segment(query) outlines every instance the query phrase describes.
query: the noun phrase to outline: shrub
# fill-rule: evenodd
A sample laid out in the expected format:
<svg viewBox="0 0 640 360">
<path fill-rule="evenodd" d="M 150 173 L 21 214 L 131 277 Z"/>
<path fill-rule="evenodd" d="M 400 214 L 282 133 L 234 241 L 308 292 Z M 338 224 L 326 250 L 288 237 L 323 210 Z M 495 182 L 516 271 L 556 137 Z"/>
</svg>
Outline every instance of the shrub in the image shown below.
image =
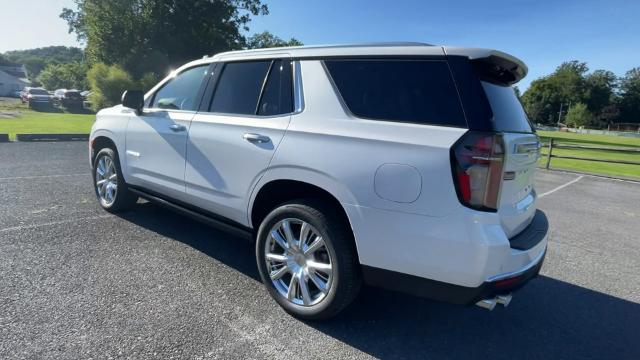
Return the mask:
<svg viewBox="0 0 640 360">
<path fill-rule="evenodd" d="M 585 125 L 589 123 L 592 119 L 592 115 L 589 111 L 584 103 L 576 103 L 570 107 L 566 116 L 566 120 L 565 120 L 568 125 L 572 125 L 577 128 Z"/>
<path fill-rule="evenodd" d="M 101 63 L 97 63 L 91 67 L 87 75 L 87 78 L 92 92 L 89 99 L 93 110 L 96 111 L 103 108 L 113 106 L 120 103 L 122 94 L 125 90 L 137 88 L 136 84 L 128 73 L 120 67 L 116 65 L 108 65 Z"/>
</svg>

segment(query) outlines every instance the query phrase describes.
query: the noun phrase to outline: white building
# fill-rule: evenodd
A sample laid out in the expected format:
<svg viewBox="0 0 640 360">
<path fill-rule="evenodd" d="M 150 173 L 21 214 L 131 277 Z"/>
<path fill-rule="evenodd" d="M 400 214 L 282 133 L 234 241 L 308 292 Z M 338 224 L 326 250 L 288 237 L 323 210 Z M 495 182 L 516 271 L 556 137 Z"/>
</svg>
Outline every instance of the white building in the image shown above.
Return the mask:
<svg viewBox="0 0 640 360">
<path fill-rule="evenodd" d="M 0 96 L 12 96 L 17 91 L 22 90 L 25 86 L 29 86 L 30 82 L 27 80 L 27 74 L 26 69 L 22 66 L 0 66 Z"/>
</svg>

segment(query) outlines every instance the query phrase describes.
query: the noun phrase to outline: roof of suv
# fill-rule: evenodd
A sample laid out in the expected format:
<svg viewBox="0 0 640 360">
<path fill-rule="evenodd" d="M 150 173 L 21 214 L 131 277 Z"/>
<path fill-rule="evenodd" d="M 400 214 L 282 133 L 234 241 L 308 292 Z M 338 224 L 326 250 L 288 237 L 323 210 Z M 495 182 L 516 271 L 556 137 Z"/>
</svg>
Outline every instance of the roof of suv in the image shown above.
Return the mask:
<svg viewBox="0 0 640 360">
<path fill-rule="evenodd" d="M 418 42 L 387 42 L 382 43 L 345 44 L 341 45 L 321 45 L 240 50 L 221 53 L 192 62 L 181 68 L 200 64 L 204 64 L 217 61 L 234 61 L 283 57 L 308 58 L 363 56 L 419 56 L 440 55 L 465 56 L 472 60 L 485 59 L 492 65 L 498 65 L 501 69 L 515 74 L 515 82 L 525 77 L 528 70 L 526 66 L 520 59 L 500 51 L 489 49 L 432 45 Z"/>
<path fill-rule="evenodd" d="M 330 45 L 320 45 L 243 50 L 225 52 L 217 54 L 211 58 L 213 61 L 217 60 L 241 58 L 265 57 L 277 54 L 285 54 L 294 57 L 351 56 L 374 55 L 454 55 L 467 56 L 471 59 L 488 57 L 492 55 L 507 58 L 512 61 L 517 62 L 524 66 L 521 60 L 502 52 L 495 50 L 479 48 L 440 46 L 417 42 L 385 42 L 381 43 L 373 43 Z"/>
</svg>

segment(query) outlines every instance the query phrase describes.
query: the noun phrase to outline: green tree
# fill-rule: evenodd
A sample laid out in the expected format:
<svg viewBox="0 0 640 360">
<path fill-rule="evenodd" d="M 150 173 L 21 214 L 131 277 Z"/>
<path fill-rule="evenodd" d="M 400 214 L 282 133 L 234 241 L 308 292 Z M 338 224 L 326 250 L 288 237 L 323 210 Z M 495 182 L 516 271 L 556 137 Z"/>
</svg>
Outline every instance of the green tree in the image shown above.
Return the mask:
<svg viewBox="0 0 640 360">
<path fill-rule="evenodd" d="M 585 102 L 589 110 L 594 116 L 590 125 L 600 127 L 606 127 L 612 120 L 611 116 L 615 113 L 613 106 L 616 100 L 615 91 L 617 87 L 617 77 L 611 71 L 603 70 L 597 70 L 586 76 L 585 81 L 586 85 Z"/>
<path fill-rule="evenodd" d="M 577 61 L 571 61 L 561 64 L 552 74 L 533 81 L 528 89 L 522 96 L 522 102 L 533 122 L 547 124 L 554 124 L 558 122 L 558 115 L 561 109 L 565 109 L 569 103 L 576 103 L 585 101 L 587 90 L 585 75 L 588 70 L 586 63 Z"/>
<path fill-rule="evenodd" d="M 94 112 L 106 107 L 113 106 L 120 103 L 123 92 L 128 89 L 133 89 L 138 87 L 130 75 L 118 65 L 108 65 L 101 63 L 97 63 L 91 67 L 87 74 L 87 78 L 92 91 L 89 99 L 92 105 Z"/>
<path fill-rule="evenodd" d="M 77 89 L 81 90 L 87 88 L 87 78 L 86 80 L 87 69 L 85 65 L 81 63 L 75 62 L 74 63 L 60 64 L 49 64 L 45 69 L 41 71 L 36 80 L 46 88 L 52 90 L 63 88 L 70 89 Z"/>
<path fill-rule="evenodd" d="M 267 31 L 263 31 L 265 32 L 255 34 L 247 39 L 246 44 L 246 48 L 250 49 L 267 48 L 280 47 L 297 46 L 301 46 L 304 44 L 302 42 L 293 37 L 288 40 L 284 40 L 274 35 Z"/>
<path fill-rule="evenodd" d="M 160 78 L 155 74 L 151 72 L 150 72 L 143 74 L 143 75 L 138 82 L 139 88 L 146 92 L 148 91 L 159 82 Z"/>
<path fill-rule="evenodd" d="M 624 77 L 620 81 L 620 97 L 619 101 L 620 117 L 620 122 L 633 123 L 640 123 L 640 67 L 637 67 L 627 72 Z"/>
<path fill-rule="evenodd" d="M 168 70 L 193 59 L 223 51 L 243 48 L 246 40 L 241 31 L 247 31 L 251 16 L 268 13 L 268 8 L 258 0 L 116 0 L 109 1 L 96 0 L 75 0 L 76 9 L 64 8 L 60 16 L 68 22 L 70 32 L 75 32 L 80 40 L 86 42 L 86 55 L 90 63 L 118 64 L 137 78 L 150 71 L 156 74 L 166 74 Z"/>
<path fill-rule="evenodd" d="M 583 103 L 576 103 L 570 107 L 567 113 L 565 122 L 568 125 L 576 127 L 576 128 L 587 125 L 591 120 L 592 116 L 588 109 L 587 105 Z"/>
</svg>

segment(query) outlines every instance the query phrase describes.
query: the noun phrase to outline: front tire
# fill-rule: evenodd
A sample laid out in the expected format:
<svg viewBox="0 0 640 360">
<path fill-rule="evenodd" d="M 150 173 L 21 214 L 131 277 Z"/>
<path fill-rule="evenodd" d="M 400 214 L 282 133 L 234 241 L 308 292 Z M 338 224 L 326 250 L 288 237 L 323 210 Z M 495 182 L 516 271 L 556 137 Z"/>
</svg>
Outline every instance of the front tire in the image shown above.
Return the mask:
<svg viewBox="0 0 640 360">
<path fill-rule="evenodd" d="M 346 307 L 357 297 L 361 284 L 360 269 L 352 233 L 346 221 L 337 215 L 335 209 L 325 202 L 314 200 L 296 200 L 282 205 L 272 211 L 263 221 L 259 228 L 256 244 L 256 257 L 261 278 L 269 293 L 284 310 L 296 317 L 308 320 L 326 319 L 334 316 Z"/>
<path fill-rule="evenodd" d="M 93 177 L 94 189 L 100 205 L 104 209 L 110 212 L 118 212 L 126 210 L 132 207 L 137 201 L 138 197 L 130 192 L 124 180 L 116 151 L 110 148 L 104 148 L 99 151 L 94 160 L 93 167 Z"/>
</svg>

